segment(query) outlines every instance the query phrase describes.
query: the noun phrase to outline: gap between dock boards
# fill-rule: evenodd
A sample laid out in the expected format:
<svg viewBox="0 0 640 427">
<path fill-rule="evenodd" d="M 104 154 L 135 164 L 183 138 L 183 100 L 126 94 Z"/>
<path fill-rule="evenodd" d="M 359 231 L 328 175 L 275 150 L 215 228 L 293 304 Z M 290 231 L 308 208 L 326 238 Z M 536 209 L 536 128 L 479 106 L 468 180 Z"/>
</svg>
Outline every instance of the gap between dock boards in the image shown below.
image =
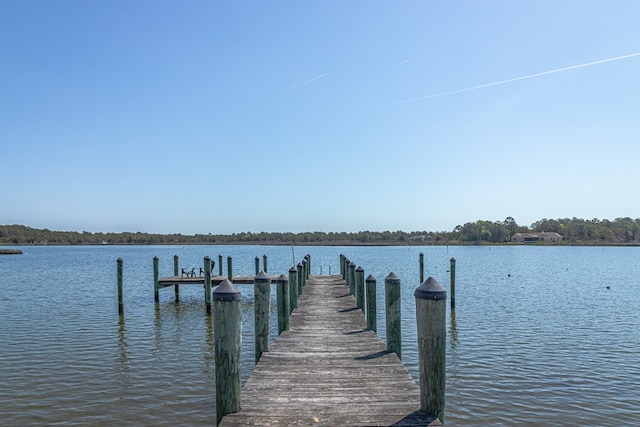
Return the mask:
<svg viewBox="0 0 640 427">
<path fill-rule="evenodd" d="M 341 276 L 311 276 L 290 319 L 290 330 L 283 332 L 275 341 L 268 352 L 263 353 L 259 362 L 242 389 L 241 412 L 226 415 L 221 421 L 221 426 L 276 425 L 348 425 L 441 426 L 439 419 L 420 411 L 420 393 L 419 388 L 395 353 L 388 352 L 385 343 L 372 331 L 366 329 L 366 320 Z"/>
</svg>

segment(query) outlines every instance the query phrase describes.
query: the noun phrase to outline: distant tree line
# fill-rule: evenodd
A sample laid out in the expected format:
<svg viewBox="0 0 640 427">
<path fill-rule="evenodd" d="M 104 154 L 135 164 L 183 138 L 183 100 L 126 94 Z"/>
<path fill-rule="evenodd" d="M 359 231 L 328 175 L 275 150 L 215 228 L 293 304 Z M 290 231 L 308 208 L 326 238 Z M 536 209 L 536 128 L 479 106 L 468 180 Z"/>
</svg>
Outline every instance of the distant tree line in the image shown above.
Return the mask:
<svg viewBox="0 0 640 427">
<path fill-rule="evenodd" d="M 229 234 L 197 234 L 193 235 L 173 234 L 155 234 L 136 232 L 108 233 L 99 233 L 67 231 L 54 231 L 46 229 L 36 229 L 22 225 L 0 225 L 0 245 L 99 245 L 104 244 L 123 245 L 222 244 L 319 245 L 417 245 L 472 244 L 503 244 L 510 243 L 512 235 L 519 232 L 556 232 L 563 236 L 563 244 L 590 245 L 640 245 L 640 218 L 632 219 L 628 217 L 609 220 L 571 218 L 557 219 L 542 219 L 528 226 L 518 225 L 514 218 L 508 217 L 503 221 L 480 220 L 456 226 L 452 232 L 413 231 L 411 232 L 395 231 L 323 232 L 284 233 L 276 232 L 245 232 Z"/>
</svg>

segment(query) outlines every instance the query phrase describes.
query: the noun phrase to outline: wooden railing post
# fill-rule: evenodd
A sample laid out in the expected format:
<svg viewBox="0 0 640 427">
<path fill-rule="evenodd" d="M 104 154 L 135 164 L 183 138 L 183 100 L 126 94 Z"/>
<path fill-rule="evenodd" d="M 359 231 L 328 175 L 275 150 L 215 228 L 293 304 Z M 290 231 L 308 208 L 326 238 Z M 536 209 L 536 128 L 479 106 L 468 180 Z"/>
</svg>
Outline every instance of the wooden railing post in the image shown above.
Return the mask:
<svg viewBox="0 0 640 427">
<path fill-rule="evenodd" d="M 365 296 L 365 272 L 363 266 L 358 266 L 355 271 L 356 277 L 356 284 L 355 288 L 356 292 L 356 302 L 357 308 L 360 308 L 366 315 Z"/>
<path fill-rule="evenodd" d="M 277 302 L 278 324 L 278 334 L 281 334 L 284 330 L 289 330 L 290 324 L 290 314 L 291 310 L 290 306 L 289 285 L 289 281 L 286 275 L 281 275 L 276 279 L 277 287 Z"/>
<path fill-rule="evenodd" d="M 255 332 L 255 363 L 257 364 L 263 352 L 269 351 L 269 337 L 270 303 L 271 299 L 270 295 L 271 287 L 271 281 L 268 275 L 263 271 L 254 277 L 254 310 Z"/>
<path fill-rule="evenodd" d="M 402 358 L 401 325 L 401 285 L 400 280 L 396 274 L 392 272 L 385 278 L 385 292 L 386 322 L 387 350 L 396 353 L 401 360 Z"/>
<path fill-rule="evenodd" d="M 376 296 L 376 280 L 374 276 L 370 275 L 366 279 L 366 304 L 367 328 L 377 333 L 377 319 Z"/>
<path fill-rule="evenodd" d="M 179 274 L 179 257 L 176 253 L 176 255 L 174 255 L 174 276 L 178 276 Z M 178 302 L 179 300 L 179 285 L 175 283 L 174 287 L 175 297 L 175 301 Z"/>
<path fill-rule="evenodd" d="M 445 409 L 445 376 L 446 354 L 446 301 L 447 295 L 445 289 L 432 277 L 430 277 L 415 290 L 417 331 L 419 364 L 421 407 L 422 411 L 430 415 L 435 415 L 444 423 Z"/>
<path fill-rule="evenodd" d="M 290 312 L 292 312 L 294 308 L 297 308 L 298 302 L 298 293 L 297 274 L 297 270 L 295 267 L 291 267 L 289 271 L 289 284 L 290 290 L 289 294 L 290 300 Z"/>
<path fill-rule="evenodd" d="M 121 317 L 124 313 L 123 296 L 123 262 L 122 258 L 117 258 L 117 284 L 118 306 L 118 312 Z"/>
<path fill-rule="evenodd" d="M 207 315 L 210 315 L 212 306 L 211 303 L 211 260 L 209 256 L 204 256 L 204 281 L 205 297 L 206 311 Z"/>
<path fill-rule="evenodd" d="M 241 302 L 241 294 L 227 278 L 214 290 L 212 297 L 214 302 L 214 332 L 215 360 L 216 419 L 218 425 L 224 415 L 241 411 L 241 325 L 242 321 Z"/>
<path fill-rule="evenodd" d="M 153 264 L 154 286 L 154 300 L 157 304 L 159 301 L 159 259 L 156 255 L 153 259 Z"/>
</svg>

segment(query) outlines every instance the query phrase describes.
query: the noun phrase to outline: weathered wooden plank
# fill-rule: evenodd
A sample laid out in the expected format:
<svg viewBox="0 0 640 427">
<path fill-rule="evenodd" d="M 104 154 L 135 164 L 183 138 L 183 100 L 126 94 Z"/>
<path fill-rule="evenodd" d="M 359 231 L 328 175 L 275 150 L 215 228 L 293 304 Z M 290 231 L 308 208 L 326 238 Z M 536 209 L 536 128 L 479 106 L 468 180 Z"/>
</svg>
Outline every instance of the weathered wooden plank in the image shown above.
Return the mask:
<svg viewBox="0 0 640 427">
<path fill-rule="evenodd" d="M 420 395 L 418 387 L 395 353 L 387 351 L 386 344 L 372 331 L 366 330 L 366 320 L 361 310 L 356 308 L 356 303 L 340 276 L 311 276 L 290 318 L 290 330 L 284 331 L 261 358 L 242 390 L 242 412 L 226 415 L 222 420 L 222 426 L 359 425 L 432 426 L 441 425 L 437 419 L 420 411 Z"/>
</svg>

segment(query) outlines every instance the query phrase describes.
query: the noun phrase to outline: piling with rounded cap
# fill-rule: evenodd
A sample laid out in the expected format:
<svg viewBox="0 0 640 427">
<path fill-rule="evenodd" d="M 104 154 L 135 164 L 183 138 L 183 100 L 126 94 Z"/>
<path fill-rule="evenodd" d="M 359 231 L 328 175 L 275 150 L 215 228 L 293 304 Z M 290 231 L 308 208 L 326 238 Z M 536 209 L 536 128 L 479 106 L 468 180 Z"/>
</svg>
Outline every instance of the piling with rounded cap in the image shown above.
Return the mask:
<svg viewBox="0 0 640 427">
<path fill-rule="evenodd" d="M 260 260 L 258 256 L 256 256 L 255 259 L 255 275 L 259 275 L 258 274 L 260 270 L 259 266 L 260 262 Z"/>
<path fill-rule="evenodd" d="M 204 280 L 205 298 L 206 312 L 208 315 L 211 314 L 211 260 L 209 256 L 204 256 Z"/>
<path fill-rule="evenodd" d="M 174 276 L 178 276 L 179 274 L 179 257 L 176 253 L 176 255 L 174 255 Z M 175 301 L 178 302 L 179 300 L 179 285 L 175 283 L 174 287 L 175 295 Z"/>
<path fill-rule="evenodd" d="M 358 266 L 355 271 L 356 281 L 355 287 L 356 295 L 355 293 L 356 303 L 357 307 L 360 308 L 366 315 L 365 296 L 365 271 L 362 266 Z"/>
<path fill-rule="evenodd" d="M 218 256 L 218 262 L 219 276 L 222 276 L 223 274 L 223 257 L 220 253 Z"/>
<path fill-rule="evenodd" d="M 370 275 L 366 279 L 366 306 L 367 328 L 377 333 L 377 319 L 376 296 L 376 280 L 374 276 Z"/>
<path fill-rule="evenodd" d="M 289 287 L 290 309 L 290 313 L 295 308 L 297 308 L 298 298 L 297 270 L 294 266 L 289 269 Z"/>
<path fill-rule="evenodd" d="M 232 257 L 228 255 L 227 260 L 228 276 L 228 280 L 233 281 L 232 266 Z"/>
<path fill-rule="evenodd" d="M 445 376 L 446 354 L 446 303 L 447 293 L 434 277 L 430 277 L 415 290 L 417 331 L 420 381 L 421 409 L 425 413 L 437 416 L 443 423 L 445 412 Z"/>
<path fill-rule="evenodd" d="M 305 258 L 307 261 L 307 267 L 306 278 L 308 279 L 311 274 L 311 256 L 310 254 L 306 254 Z"/>
<path fill-rule="evenodd" d="M 280 334 L 284 331 L 289 329 L 290 325 L 289 319 L 291 310 L 290 308 L 289 283 L 288 277 L 284 275 L 280 275 L 276 280 L 277 288 L 277 302 L 278 324 L 278 333 Z"/>
<path fill-rule="evenodd" d="M 117 281 L 118 303 L 118 311 L 120 316 L 124 315 L 123 298 L 123 262 L 122 258 L 117 258 Z"/>
<path fill-rule="evenodd" d="M 227 278 L 213 292 L 212 297 L 214 304 L 214 333 L 216 388 L 216 419 L 218 425 L 224 415 L 241 411 L 241 327 L 242 323 L 241 300 L 241 294 Z"/>
<path fill-rule="evenodd" d="M 401 360 L 402 358 L 401 322 L 401 284 L 400 280 L 396 274 L 392 272 L 385 278 L 385 301 L 387 348 L 388 351 L 396 353 Z"/>
<path fill-rule="evenodd" d="M 159 259 L 156 255 L 153 259 L 153 263 L 154 285 L 154 300 L 157 304 L 159 301 Z"/>
<path fill-rule="evenodd" d="M 263 257 L 263 270 L 266 274 L 268 271 L 268 258 L 266 254 L 264 254 Z"/>
</svg>

